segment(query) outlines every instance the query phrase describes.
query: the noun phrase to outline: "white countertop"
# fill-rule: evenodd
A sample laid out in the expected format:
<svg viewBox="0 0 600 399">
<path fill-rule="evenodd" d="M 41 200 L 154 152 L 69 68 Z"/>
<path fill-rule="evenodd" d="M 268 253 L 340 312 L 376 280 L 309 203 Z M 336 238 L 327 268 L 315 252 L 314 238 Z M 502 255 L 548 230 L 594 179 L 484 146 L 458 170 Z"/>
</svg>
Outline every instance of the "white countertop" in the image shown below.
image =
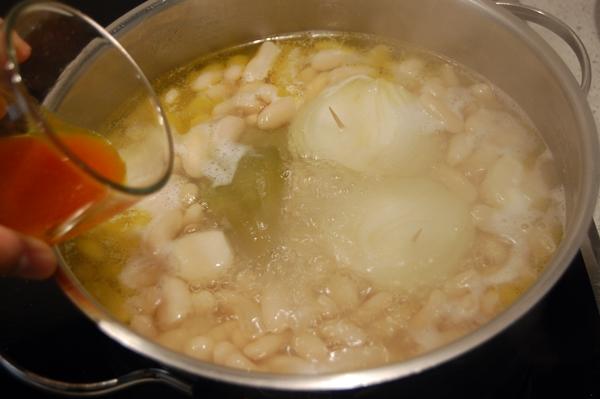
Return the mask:
<svg viewBox="0 0 600 399">
<path fill-rule="evenodd" d="M 580 37 L 588 51 L 592 65 L 592 83 L 588 101 L 596 122 L 597 130 L 600 136 L 600 0 L 514 0 L 510 2 L 525 4 L 536 7 L 552 14 L 568 24 Z M 533 26 L 533 28 L 547 40 L 571 69 L 578 80 L 580 76 L 580 69 L 577 59 L 568 46 L 560 39 L 552 33 L 543 28 Z M 600 200 L 596 206 L 595 217 L 596 225 L 600 227 Z"/>
</svg>

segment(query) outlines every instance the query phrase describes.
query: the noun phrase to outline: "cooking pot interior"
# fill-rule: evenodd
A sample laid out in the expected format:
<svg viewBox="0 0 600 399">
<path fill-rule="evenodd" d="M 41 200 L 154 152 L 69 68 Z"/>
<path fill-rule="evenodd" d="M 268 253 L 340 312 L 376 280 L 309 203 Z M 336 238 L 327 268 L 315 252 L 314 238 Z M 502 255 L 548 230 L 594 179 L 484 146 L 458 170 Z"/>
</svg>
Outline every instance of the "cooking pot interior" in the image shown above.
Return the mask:
<svg viewBox="0 0 600 399">
<path fill-rule="evenodd" d="M 597 190 L 596 134 L 589 109 L 574 79 L 566 67 L 542 40 L 522 22 L 489 2 L 460 0 L 367 1 L 361 0 L 258 0 L 252 1 L 226 0 L 185 0 L 171 2 L 149 1 L 124 16 L 112 25 L 113 32 L 119 39 L 151 80 L 202 55 L 230 46 L 294 32 L 311 31 L 346 31 L 372 34 L 410 46 L 426 49 L 460 63 L 486 78 L 511 96 L 527 114 L 543 136 L 555 156 L 565 185 L 566 221 L 565 237 L 550 266 L 526 300 L 522 300 L 509 311 L 513 313 L 479 336 L 469 345 L 473 346 L 518 317 L 536 302 L 558 278 L 574 255 L 590 221 Z M 111 100 L 99 106 L 90 104 L 86 93 L 103 88 L 94 83 L 110 63 L 110 57 L 97 55 L 94 62 L 81 63 L 82 71 L 72 75 L 75 79 L 54 103 L 64 113 L 80 114 L 85 109 L 85 118 L 102 121 L 132 93 L 124 81 L 122 93 L 111 93 Z"/>
</svg>

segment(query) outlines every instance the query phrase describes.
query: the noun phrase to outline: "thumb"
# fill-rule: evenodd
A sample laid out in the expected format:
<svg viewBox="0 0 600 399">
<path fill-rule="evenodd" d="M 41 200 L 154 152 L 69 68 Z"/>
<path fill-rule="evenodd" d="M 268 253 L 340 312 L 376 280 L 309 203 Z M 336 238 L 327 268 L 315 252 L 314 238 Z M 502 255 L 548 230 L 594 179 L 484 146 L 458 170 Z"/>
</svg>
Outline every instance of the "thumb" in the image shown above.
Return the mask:
<svg viewBox="0 0 600 399">
<path fill-rule="evenodd" d="M 0 276 L 15 276 L 34 279 L 41 279 L 49 277 L 53 274 L 56 268 L 56 259 L 50 247 L 41 241 L 30 237 L 25 237 L 0 225 Z"/>
</svg>

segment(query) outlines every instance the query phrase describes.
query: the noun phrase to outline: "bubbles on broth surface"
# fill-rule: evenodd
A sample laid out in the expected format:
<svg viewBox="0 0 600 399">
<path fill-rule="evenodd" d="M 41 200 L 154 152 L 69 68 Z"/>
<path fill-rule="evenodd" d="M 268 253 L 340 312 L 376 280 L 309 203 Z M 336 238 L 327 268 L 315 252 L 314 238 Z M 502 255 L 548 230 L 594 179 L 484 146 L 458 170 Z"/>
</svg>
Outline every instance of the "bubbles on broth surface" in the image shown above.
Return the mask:
<svg viewBox="0 0 600 399">
<path fill-rule="evenodd" d="M 241 369 L 285 373 L 323 373 L 371 367 L 398 361 L 435 349 L 481 326 L 516 300 L 544 269 L 563 236 L 564 197 L 549 150 L 519 109 L 499 90 L 469 71 L 428 53 L 396 47 L 365 36 L 312 36 L 306 35 L 227 49 L 174 71 L 157 82 L 173 129 L 177 156 L 175 174 L 165 189 L 100 228 L 63 246 L 64 256 L 84 285 L 136 332 L 196 359 Z M 143 126 L 144 113 L 134 110 L 114 130 L 116 144 L 135 126 Z"/>
</svg>

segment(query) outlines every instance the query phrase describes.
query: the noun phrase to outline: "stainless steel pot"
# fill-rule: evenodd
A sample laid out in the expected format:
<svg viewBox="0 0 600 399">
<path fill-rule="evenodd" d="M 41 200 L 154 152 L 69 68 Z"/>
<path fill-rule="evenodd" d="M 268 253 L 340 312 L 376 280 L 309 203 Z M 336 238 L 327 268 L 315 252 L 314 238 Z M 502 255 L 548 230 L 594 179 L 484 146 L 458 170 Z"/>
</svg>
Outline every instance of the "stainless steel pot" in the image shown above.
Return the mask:
<svg viewBox="0 0 600 399">
<path fill-rule="evenodd" d="M 565 271 L 584 240 L 591 221 L 598 188 L 598 141 L 592 115 L 585 99 L 590 82 L 590 66 L 585 49 L 573 31 L 554 17 L 526 6 L 477 0 L 253 0 L 183 0 L 177 1 L 149 0 L 112 24 L 112 31 L 132 54 L 150 79 L 154 78 L 205 53 L 236 44 L 299 31 L 318 30 L 364 32 L 398 40 L 409 45 L 425 48 L 454 60 L 480 73 L 514 98 L 528 114 L 542 133 L 558 162 L 566 190 L 566 226 L 564 239 L 551 262 L 535 284 L 510 308 L 486 325 L 451 344 L 407 361 L 376 368 L 345 373 L 311 376 L 280 375 L 240 371 L 198 361 L 160 346 L 136 334 L 110 316 L 85 290 L 64 263 L 58 278 L 69 297 L 108 335 L 128 348 L 163 364 L 190 374 L 243 385 L 289 390 L 346 389 L 371 385 L 411 375 L 440 364 L 464 353 L 486 341 L 516 321 L 543 297 Z M 66 384 L 45 379 L 16 368 L 5 359 L 0 360 L 18 376 L 44 388 L 77 394 L 101 393 L 150 379 L 166 382 L 185 390 L 187 386 L 164 371 L 151 370 L 96 384 Z M 545 26 L 564 38 L 574 50 L 581 64 L 582 78 L 580 87 L 564 64 L 549 46 L 520 19 L 512 14 Z"/>
</svg>

